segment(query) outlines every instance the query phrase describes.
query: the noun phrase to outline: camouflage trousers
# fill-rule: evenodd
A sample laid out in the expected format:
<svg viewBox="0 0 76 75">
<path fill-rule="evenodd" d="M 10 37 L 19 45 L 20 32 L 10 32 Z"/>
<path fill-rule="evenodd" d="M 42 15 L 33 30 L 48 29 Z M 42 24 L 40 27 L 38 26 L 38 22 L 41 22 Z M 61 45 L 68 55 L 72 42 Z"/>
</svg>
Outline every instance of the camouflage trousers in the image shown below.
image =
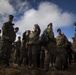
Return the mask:
<svg viewBox="0 0 76 75">
<path fill-rule="evenodd" d="M 29 45 L 28 50 L 28 56 L 29 62 L 29 66 L 31 66 L 35 67 L 35 68 L 39 66 L 40 62 L 40 56 L 39 49 L 40 49 L 38 44 L 31 44 L 33 45 Z"/>
<path fill-rule="evenodd" d="M 55 59 L 52 58 L 53 56 L 56 57 L 56 48 L 52 47 L 50 47 L 50 50 L 45 50 L 45 56 L 44 65 L 44 69 L 45 71 L 49 70 L 50 63 L 54 62 L 52 61 L 54 60 L 55 62 Z"/>
<path fill-rule="evenodd" d="M 12 47 L 11 43 L 7 41 L 3 41 L 2 43 L 1 52 L 1 60 L 4 64 L 9 65 L 9 61 L 11 56 Z"/>
<path fill-rule="evenodd" d="M 23 45 L 21 48 L 20 53 L 20 57 L 19 66 L 21 66 L 23 64 L 25 67 L 28 66 L 28 54 L 27 56 L 28 52 L 28 48 L 26 48 L 26 45 Z"/>
<path fill-rule="evenodd" d="M 56 60 L 55 67 L 59 70 L 66 69 L 68 67 L 67 62 L 67 54 L 66 49 L 62 47 L 59 47 L 57 48 L 58 54 L 56 58 Z"/>
<path fill-rule="evenodd" d="M 14 56 L 15 63 L 19 63 L 20 59 L 20 49 L 15 49 L 15 58 Z"/>
<path fill-rule="evenodd" d="M 45 56 L 45 52 L 44 48 L 41 48 L 40 60 L 40 68 L 44 68 L 44 62 Z"/>
</svg>

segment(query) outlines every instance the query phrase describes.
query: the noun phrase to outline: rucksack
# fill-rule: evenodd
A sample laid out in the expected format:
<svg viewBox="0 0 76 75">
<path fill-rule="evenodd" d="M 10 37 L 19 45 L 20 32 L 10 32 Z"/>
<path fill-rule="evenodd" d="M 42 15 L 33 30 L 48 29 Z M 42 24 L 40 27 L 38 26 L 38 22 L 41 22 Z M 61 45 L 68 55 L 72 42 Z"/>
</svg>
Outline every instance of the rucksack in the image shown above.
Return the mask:
<svg viewBox="0 0 76 75">
<path fill-rule="evenodd" d="M 43 46 L 46 46 L 49 42 L 49 36 L 47 32 L 43 32 L 43 33 L 40 38 L 39 40 L 39 44 Z"/>
</svg>

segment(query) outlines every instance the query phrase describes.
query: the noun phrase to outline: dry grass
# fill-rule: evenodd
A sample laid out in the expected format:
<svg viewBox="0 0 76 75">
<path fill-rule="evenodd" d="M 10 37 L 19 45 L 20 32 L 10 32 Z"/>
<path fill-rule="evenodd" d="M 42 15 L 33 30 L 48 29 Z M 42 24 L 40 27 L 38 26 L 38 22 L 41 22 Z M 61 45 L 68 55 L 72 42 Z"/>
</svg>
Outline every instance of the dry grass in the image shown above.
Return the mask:
<svg viewBox="0 0 76 75">
<path fill-rule="evenodd" d="M 39 69 L 37 69 L 26 67 L 28 68 L 23 67 L 19 67 L 16 65 L 14 65 L 8 68 L 6 68 L 2 66 L 0 66 L 0 75 L 76 75 L 76 64 L 72 64 L 72 65 L 68 67 L 70 68 L 66 71 L 53 71 L 50 69 L 46 74 L 43 70 Z"/>
</svg>

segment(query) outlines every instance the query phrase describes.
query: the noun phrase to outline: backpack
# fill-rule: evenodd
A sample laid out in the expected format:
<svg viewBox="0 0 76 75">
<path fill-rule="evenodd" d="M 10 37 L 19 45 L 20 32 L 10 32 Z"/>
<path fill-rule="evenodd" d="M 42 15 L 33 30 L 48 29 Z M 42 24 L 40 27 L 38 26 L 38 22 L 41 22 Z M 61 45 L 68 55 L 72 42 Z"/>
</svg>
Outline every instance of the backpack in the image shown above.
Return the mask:
<svg viewBox="0 0 76 75">
<path fill-rule="evenodd" d="M 39 40 L 39 44 L 43 46 L 47 46 L 47 45 L 49 41 L 49 36 L 47 32 L 43 32 L 43 33 L 40 38 Z"/>
</svg>

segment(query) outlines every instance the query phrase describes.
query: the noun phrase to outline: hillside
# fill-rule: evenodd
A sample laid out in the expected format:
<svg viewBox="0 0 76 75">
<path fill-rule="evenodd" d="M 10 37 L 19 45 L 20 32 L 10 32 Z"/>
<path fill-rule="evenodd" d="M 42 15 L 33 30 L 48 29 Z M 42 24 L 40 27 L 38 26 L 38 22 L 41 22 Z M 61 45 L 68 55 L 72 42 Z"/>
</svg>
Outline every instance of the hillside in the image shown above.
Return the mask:
<svg viewBox="0 0 76 75">
<path fill-rule="evenodd" d="M 76 75 L 76 64 L 72 63 L 74 64 L 70 65 L 68 70 L 64 71 L 52 71 L 50 67 L 50 70 L 46 73 L 45 74 L 44 70 L 31 68 L 27 67 L 28 68 L 22 67 L 18 67 L 18 66 L 14 64 L 13 66 L 6 68 L 5 67 L 0 65 L 0 75 Z"/>
</svg>

